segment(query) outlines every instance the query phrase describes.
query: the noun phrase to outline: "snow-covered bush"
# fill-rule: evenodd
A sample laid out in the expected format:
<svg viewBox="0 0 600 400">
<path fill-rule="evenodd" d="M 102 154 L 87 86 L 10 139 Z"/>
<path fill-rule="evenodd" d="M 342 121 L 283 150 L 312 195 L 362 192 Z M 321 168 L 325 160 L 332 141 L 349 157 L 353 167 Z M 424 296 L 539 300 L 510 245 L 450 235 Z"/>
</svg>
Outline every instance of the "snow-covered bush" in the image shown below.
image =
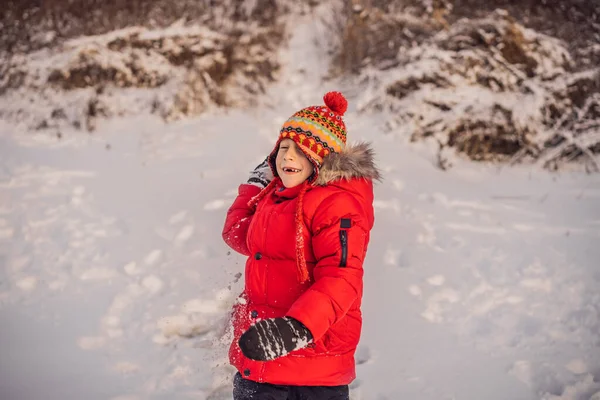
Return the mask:
<svg viewBox="0 0 600 400">
<path fill-rule="evenodd" d="M 580 71 L 565 42 L 520 25 L 506 10 L 497 10 L 482 18 L 462 18 L 448 25 L 442 8 L 419 20 L 406 13 L 406 7 L 396 14 L 377 8 L 364 9 L 354 6 L 354 16 L 349 17 L 341 38 L 348 40 L 350 31 L 358 26 L 365 31 L 355 44 L 338 46 L 336 67 L 347 72 L 355 72 L 364 88 L 363 111 L 388 110 L 393 116 L 388 125 L 389 130 L 407 133 L 413 141 L 431 138 L 440 143 L 439 165 L 443 168 L 449 166 L 447 154 L 449 148 L 478 161 L 507 161 L 534 160 L 549 168 L 558 168 L 564 161 L 581 160 L 588 170 L 598 170 L 598 155 L 600 151 L 600 121 L 598 97 L 600 93 L 600 70 L 593 68 Z M 360 51 L 363 41 L 374 55 Z M 385 39 L 391 42 L 385 51 Z M 360 24 L 361 18 L 372 23 Z M 388 32 L 385 37 L 380 37 L 381 32 Z M 384 27 L 394 25 L 389 31 Z M 360 49 L 350 53 L 350 48 Z"/>
<path fill-rule="evenodd" d="M 2 23 L 17 15 L 21 16 L 17 24 L 28 28 L 35 40 L 25 40 L 18 36 L 11 42 L 7 37 L 11 31 L 4 32 L 0 40 L 5 45 L 0 50 L 7 60 L 3 66 L 4 72 L 0 77 L 0 117 L 10 121 L 24 123 L 27 128 L 59 127 L 68 124 L 94 130 L 96 117 L 151 112 L 168 120 L 199 114 L 212 107 L 251 105 L 275 77 L 279 66 L 276 53 L 285 37 L 284 25 L 281 18 L 288 13 L 292 4 L 297 8 L 302 6 L 291 2 L 264 0 L 248 1 L 230 0 L 222 2 L 200 1 L 151 2 L 140 0 L 124 5 L 110 2 L 94 5 L 96 0 L 79 0 L 68 2 L 58 0 L 22 11 L 11 2 L 3 14 Z M 82 9 L 92 9 L 87 18 Z M 38 21 L 40 26 L 33 26 L 33 21 Z M 56 11 L 65 10 L 65 16 Z"/>
</svg>

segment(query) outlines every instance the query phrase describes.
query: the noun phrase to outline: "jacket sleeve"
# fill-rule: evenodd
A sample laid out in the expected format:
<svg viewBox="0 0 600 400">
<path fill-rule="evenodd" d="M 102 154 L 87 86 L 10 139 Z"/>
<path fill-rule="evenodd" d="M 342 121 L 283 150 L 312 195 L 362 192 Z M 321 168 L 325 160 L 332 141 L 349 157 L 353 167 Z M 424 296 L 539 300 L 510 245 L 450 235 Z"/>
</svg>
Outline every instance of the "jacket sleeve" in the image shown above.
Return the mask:
<svg viewBox="0 0 600 400">
<path fill-rule="evenodd" d="M 358 201 L 350 193 L 337 193 L 324 200 L 319 206 L 311 224 L 313 252 L 318 260 L 313 271 L 314 283 L 294 303 L 288 311 L 287 315 L 301 321 L 311 332 L 315 341 L 319 340 L 331 326 L 344 316 L 355 302 L 362 297 L 363 285 L 363 261 L 365 257 L 370 228 L 363 210 Z"/>
<path fill-rule="evenodd" d="M 253 215 L 255 210 L 248 206 L 248 202 L 256 195 L 260 192 L 260 188 L 254 185 L 248 184 L 241 184 L 238 189 L 238 195 L 227 212 L 226 218 L 222 233 L 223 240 L 234 250 L 244 255 L 250 255 L 246 242 L 248 230 Z"/>
</svg>

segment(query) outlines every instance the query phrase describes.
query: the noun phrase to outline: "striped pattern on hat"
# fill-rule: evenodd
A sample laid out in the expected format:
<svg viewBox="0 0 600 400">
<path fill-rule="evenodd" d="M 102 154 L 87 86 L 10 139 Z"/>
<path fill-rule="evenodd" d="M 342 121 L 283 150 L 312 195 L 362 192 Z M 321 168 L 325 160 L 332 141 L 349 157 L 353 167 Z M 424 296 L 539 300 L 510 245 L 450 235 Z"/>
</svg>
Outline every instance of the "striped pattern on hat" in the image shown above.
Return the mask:
<svg viewBox="0 0 600 400">
<path fill-rule="evenodd" d="M 346 127 L 342 118 L 347 108 L 347 102 L 343 95 L 338 92 L 329 92 L 324 96 L 325 106 L 311 106 L 303 109 L 297 112 L 286 121 L 281 128 L 279 141 L 286 138 L 293 139 L 318 168 L 323 162 L 323 158 L 332 153 L 339 153 L 344 147 L 346 143 Z"/>
</svg>

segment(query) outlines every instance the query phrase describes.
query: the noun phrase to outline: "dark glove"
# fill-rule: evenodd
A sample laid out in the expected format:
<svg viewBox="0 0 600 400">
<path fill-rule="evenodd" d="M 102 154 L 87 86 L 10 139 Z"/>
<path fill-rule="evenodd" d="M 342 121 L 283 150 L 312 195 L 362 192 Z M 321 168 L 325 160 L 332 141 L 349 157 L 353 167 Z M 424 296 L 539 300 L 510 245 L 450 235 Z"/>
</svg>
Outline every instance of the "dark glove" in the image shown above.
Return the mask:
<svg viewBox="0 0 600 400">
<path fill-rule="evenodd" d="M 274 178 L 273 173 L 269 164 L 268 163 L 268 157 L 252 171 L 248 180 L 247 183 L 255 185 L 262 189 L 266 187 Z"/>
<path fill-rule="evenodd" d="M 300 322 L 290 317 L 278 317 L 259 321 L 248 329 L 241 337 L 239 341 L 239 345 L 244 355 L 250 359 L 260 361 L 269 361 L 285 355 L 291 352 L 305 347 L 312 341 L 313 337 L 309 330 Z"/>
</svg>

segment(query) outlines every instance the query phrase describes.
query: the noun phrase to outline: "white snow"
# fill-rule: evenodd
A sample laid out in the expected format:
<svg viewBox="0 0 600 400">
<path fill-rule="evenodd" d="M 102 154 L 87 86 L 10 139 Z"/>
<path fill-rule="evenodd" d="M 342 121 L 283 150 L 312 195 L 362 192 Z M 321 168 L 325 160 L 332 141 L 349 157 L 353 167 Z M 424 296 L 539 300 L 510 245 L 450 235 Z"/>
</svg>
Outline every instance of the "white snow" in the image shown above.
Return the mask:
<svg viewBox="0 0 600 400">
<path fill-rule="evenodd" d="M 571 360 L 566 366 L 567 369 L 575 374 L 582 374 L 588 372 L 587 367 L 585 362 L 580 359 L 574 359 L 576 360 Z"/>
<path fill-rule="evenodd" d="M 188 241 L 192 236 L 194 232 L 194 226 L 192 225 L 185 225 L 180 231 L 175 239 L 177 242 L 182 243 Z"/>
<path fill-rule="evenodd" d="M 92 268 L 83 272 L 79 279 L 84 280 L 108 280 L 113 278 L 117 276 L 117 271 L 112 268 Z"/>
<path fill-rule="evenodd" d="M 161 256 L 163 251 L 156 249 L 147 255 L 144 261 L 146 262 L 144 263 L 151 265 L 157 262 Z"/>
<path fill-rule="evenodd" d="M 23 278 L 16 282 L 16 286 L 21 289 L 25 291 L 30 291 L 35 289 L 37 285 L 38 279 L 36 276 L 29 276 L 24 278 Z"/>
<path fill-rule="evenodd" d="M 136 262 L 132 261 L 123 266 L 124 271 L 129 275 L 136 275 L 141 273 L 141 269 L 139 268 L 138 267 Z"/>
<path fill-rule="evenodd" d="M 177 213 L 170 217 L 169 222 L 171 224 L 176 224 L 182 222 L 186 216 L 188 212 L 184 210 Z"/>
<path fill-rule="evenodd" d="M 272 149 L 280 124 L 300 107 L 319 102 L 328 89 L 352 90 L 337 80 L 321 81 L 327 66 L 326 52 L 313 44 L 323 28 L 310 15 L 298 21 L 288 49 L 280 54 L 284 63 L 280 79 L 254 109 L 232 111 L 165 124 L 155 116 L 125 117 L 99 122 L 94 136 L 66 130 L 62 138 L 20 132 L 6 121 L 0 123 L 0 324 L 7 328 L 0 337 L 0 398 L 119 399 L 230 399 L 233 372 L 226 359 L 231 333 L 226 323 L 232 304 L 246 302 L 238 296 L 243 284 L 244 259 L 222 243 L 221 232 L 226 209 L 257 160 Z M 351 386 L 352 400 L 414 399 L 561 400 L 600 400 L 600 276 L 598 267 L 600 256 L 600 176 L 569 172 L 551 173 L 536 167 L 498 167 L 456 159 L 450 171 L 439 170 L 429 144 L 409 144 L 406 136 L 388 133 L 389 113 L 357 114 L 357 104 L 365 104 L 367 94 L 354 91 L 346 119 L 350 141 L 372 140 L 385 180 L 376 186 L 376 220 L 365 265 L 364 326 L 357 361 L 358 378 Z M 465 104 L 478 102 L 473 91 L 459 90 L 451 96 Z"/>
<path fill-rule="evenodd" d="M 442 275 L 436 275 L 427 279 L 427 281 L 430 285 L 435 286 L 440 286 L 444 284 L 445 280 L 444 276 Z"/>
<path fill-rule="evenodd" d="M 225 201 L 221 200 L 214 200 L 204 205 L 204 209 L 208 211 L 218 210 L 223 208 L 227 206 L 226 205 Z"/>
<path fill-rule="evenodd" d="M 408 291 L 414 296 L 421 296 L 422 292 L 421 288 L 419 286 L 415 285 L 410 285 Z"/>
<path fill-rule="evenodd" d="M 153 294 L 160 292 L 164 285 L 162 280 L 158 277 L 154 275 L 149 275 L 151 276 L 146 277 L 142 280 L 142 284 L 147 290 Z"/>
<path fill-rule="evenodd" d="M 78 346 L 85 350 L 95 350 L 100 348 L 104 346 L 106 341 L 107 340 L 103 337 L 83 337 L 78 339 Z"/>
</svg>

